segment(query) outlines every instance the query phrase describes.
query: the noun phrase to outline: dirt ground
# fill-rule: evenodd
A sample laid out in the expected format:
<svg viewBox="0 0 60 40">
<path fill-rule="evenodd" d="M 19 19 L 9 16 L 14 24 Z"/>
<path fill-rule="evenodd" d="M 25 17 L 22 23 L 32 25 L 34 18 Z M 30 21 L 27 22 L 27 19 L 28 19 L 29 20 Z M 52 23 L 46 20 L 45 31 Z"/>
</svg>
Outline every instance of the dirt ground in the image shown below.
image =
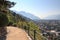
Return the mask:
<svg viewBox="0 0 60 40">
<path fill-rule="evenodd" d="M 27 33 L 23 30 L 19 28 L 15 27 L 13 27 L 9 26 L 11 27 L 7 27 L 7 32 L 8 32 L 6 40 L 29 40 L 28 36 L 27 38 Z"/>
</svg>

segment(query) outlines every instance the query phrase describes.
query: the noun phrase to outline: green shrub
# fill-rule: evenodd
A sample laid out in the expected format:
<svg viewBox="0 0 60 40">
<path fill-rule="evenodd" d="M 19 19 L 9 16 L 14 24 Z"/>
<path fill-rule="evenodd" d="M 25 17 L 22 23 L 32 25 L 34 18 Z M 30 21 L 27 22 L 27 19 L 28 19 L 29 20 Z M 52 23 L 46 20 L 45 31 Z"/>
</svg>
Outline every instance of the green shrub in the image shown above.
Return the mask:
<svg viewBox="0 0 60 40">
<path fill-rule="evenodd" d="M 0 13 L 0 27 L 5 27 L 8 23 L 8 18 L 7 17 L 4 13 Z"/>
<path fill-rule="evenodd" d="M 13 22 L 9 22 L 8 25 L 8 26 L 12 26 L 13 24 Z"/>
<path fill-rule="evenodd" d="M 15 27 L 17 27 L 17 24 L 15 23 L 12 25 Z"/>
</svg>

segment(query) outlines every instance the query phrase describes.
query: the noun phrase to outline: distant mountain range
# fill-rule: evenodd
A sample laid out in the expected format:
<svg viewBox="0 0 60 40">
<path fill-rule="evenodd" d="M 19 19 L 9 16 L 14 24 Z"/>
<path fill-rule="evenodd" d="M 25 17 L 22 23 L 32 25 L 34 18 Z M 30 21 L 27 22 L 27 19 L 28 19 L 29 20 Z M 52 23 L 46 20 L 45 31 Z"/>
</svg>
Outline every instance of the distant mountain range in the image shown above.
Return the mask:
<svg viewBox="0 0 60 40">
<path fill-rule="evenodd" d="M 56 15 L 54 15 L 48 16 L 43 19 L 41 19 L 38 17 L 30 13 L 28 13 L 24 11 L 19 11 L 21 12 L 15 11 L 13 11 L 25 17 L 26 18 L 27 18 L 31 19 L 35 21 L 42 20 L 60 20 L 60 14 Z"/>
<path fill-rule="evenodd" d="M 33 20 L 40 20 L 40 18 L 30 13 L 28 13 L 24 11 L 19 11 L 21 12 L 13 11 L 19 14 L 24 16 Z"/>
<path fill-rule="evenodd" d="M 60 20 L 60 14 L 56 14 L 58 15 L 52 15 L 45 18 L 43 19 L 55 20 Z"/>
</svg>

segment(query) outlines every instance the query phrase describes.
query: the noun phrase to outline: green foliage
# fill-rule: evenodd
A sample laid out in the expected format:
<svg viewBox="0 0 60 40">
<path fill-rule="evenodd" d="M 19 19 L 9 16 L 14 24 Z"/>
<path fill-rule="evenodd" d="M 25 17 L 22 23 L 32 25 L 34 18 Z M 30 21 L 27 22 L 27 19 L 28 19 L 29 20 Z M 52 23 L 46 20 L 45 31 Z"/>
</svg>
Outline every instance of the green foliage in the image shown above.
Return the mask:
<svg viewBox="0 0 60 40">
<path fill-rule="evenodd" d="M 33 40 L 34 38 L 34 30 L 36 30 L 36 39 L 39 40 L 46 40 L 44 38 L 40 33 L 39 27 L 34 23 L 31 21 L 27 22 L 22 22 L 23 27 L 26 31 L 28 34 L 28 27 L 29 29 L 29 35 Z M 19 22 L 19 24 L 20 24 L 20 23 Z"/>
<path fill-rule="evenodd" d="M 28 27 L 29 25 L 31 30 L 36 30 L 40 32 L 39 28 L 36 24 L 31 21 L 31 22 L 28 23 Z"/>
<path fill-rule="evenodd" d="M 9 22 L 14 22 L 14 16 L 10 13 L 8 13 L 7 16 L 9 20 Z"/>
<path fill-rule="evenodd" d="M 11 2 L 7 0 L 0 0 L 0 7 L 3 7 L 5 9 L 6 8 L 10 8 L 16 4 L 13 2 Z"/>
<path fill-rule="evenodd" d="M 13 17 L 9 9 L 7 8 L 10 8 L 14 6 L 16 4 L 13 2 L 8 1 L 10 0 L 0 0 L 0 23 L 1 21 L 0 25 L 3 26 L 4 26 L 5 22 L 7 25 L 7 21 L 9 20 L 9 23 L 14 21 L 12 21 L 13 19 Z M 2 15 L 2 13 L 3 13 L 3 14 Z M 5 17 L 4 18 L 4 16 L 5 16 Z M 8 19 L 7 18 L 8 16 Z"/>
<path fill-rule="evenodd" d="M 8 26 L 12 26 L 13 24 L 13 22 L 9 22 L 8 25 Z"/>
<path fill-rule="evenodd" d="M 2 13 L 0 13 L 0 27 L 3 27 L 7 25 L 8 23 L 8 19 L 6 15 Z"/>
</svg>

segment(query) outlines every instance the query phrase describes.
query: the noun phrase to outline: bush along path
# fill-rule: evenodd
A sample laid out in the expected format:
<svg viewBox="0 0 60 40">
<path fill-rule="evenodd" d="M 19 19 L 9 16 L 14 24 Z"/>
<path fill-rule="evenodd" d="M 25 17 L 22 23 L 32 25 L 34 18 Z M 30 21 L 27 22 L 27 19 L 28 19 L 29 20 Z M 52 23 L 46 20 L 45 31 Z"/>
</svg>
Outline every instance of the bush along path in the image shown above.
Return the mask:
<svg viewBox="0 0 60 40">
<path fill-rule="evenodd" d="M 25 31 L 19 28 L 10 26 L 6 28 L 8 29 L 7 30 L 8 34 L 5 36 L 7 36 L 6 40 L 32 40 L 30 38 Z"/>
</svg>

